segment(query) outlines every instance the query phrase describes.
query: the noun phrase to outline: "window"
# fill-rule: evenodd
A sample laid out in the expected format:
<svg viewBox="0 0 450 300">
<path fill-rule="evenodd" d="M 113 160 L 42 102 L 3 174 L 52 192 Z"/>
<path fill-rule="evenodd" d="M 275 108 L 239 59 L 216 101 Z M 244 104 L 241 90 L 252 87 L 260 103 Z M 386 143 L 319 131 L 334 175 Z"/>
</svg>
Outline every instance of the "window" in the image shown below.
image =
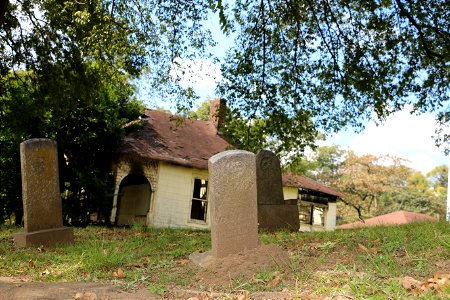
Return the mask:
<svg viewBox="0 0 450 300">
<path fill-rule="evenodd" d="M 301 201 L 299 207 L 299 216 L 300 222 L 301 224 L 318 225 L 324 226 L 325 222 L 324 222 L 326 210 L 325 206 L 319 204 Z"/>
<path fill-rule="evenodd" d="M 206 222 L 207 218 L 207 206 L 208 202 L 207 197 L 207 187 L 208 183 L 207 180 L 196 178 L 194 180 L 193 196 L 192 197 L 190 217 L 191 220 L 197 220 L 201 221 Z"/>
</svg>

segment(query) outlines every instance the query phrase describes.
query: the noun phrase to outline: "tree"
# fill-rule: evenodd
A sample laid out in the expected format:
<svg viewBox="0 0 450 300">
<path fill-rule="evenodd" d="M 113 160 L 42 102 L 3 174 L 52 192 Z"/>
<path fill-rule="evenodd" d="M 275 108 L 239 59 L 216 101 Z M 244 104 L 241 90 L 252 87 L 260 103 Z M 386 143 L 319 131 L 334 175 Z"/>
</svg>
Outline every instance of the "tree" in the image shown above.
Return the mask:
<svg viewBox="0 0 450 300">
<path fill-rule="evenodd" d="M 438 216 L 443 219 L 445 219 L 445 204 L 447 188 L 446 190 L 447 182 L 442 180 L 435 180 L 438 178 L 447 177 L 441 171 L 446 171 L 447 167 L 443 166 L 438 166 L 428 173 L 426 178 L 421 172 L 411 172 L 410 176 L 407 179 L 407 185 L 399 189 L 386 193 L 382 198 L 383 207 L 379 210 L 378 214 L 382 214 L 398 210 L 406 210 Z"/>
<path fill-rule="evenodd" d="M 410 170 L 402 165 L 402 160 L 398 158 L 384 155 L 379 156 L 369 155 L 358 156 L 354 154 L 350 154 L 338 170 L 338 177 L 332 184 L 343 193 L 341 200 L 344 204 L 355 209 L 360 219 L 364 217 L 375 215 L 379 208 L 383 206 L 380 202 L 381 197 L 387 193 L 398 190 L 405 186 Z"/>
<path fill-rule="evenodd" d="M 347 156 L 352 153 L 341 148 L 337 145 L 333 145 L 331 146 L 325 146 L 317 147 L 310 155 L 306 156 L 305 155 L 296 157 L 290 164 L 287 169 L 295 174 L 304 175 L 324 183 L 327 184 L 331 184 L 337 180 L 339 176 L 339 169 L 344 163 Z"/>
<path fill-rule="evenodd" d="M 314 145 L 318 133 L 312 127 L 312 123 L 305 115 L 294 116 L 285 120 L 280 120 L 279 117 L 275 118 L 259 118 L 247 119 L 243 117 L 238 110 L 230 110 L 224 102 L 220 108 L 222 119 L 222 126 L 219 130 L 228 141 L 239 148 L 245 150 L 250 151 L 255 153 L 263 149 L 269 149 L 281 156 L 293 156 L 297 155 L 303 151 L 305 147 Z M 210 119 L 210 110 L 212 101 L 203 101 L 196 111 L 192 110 L 187 113 L 187 117 L 195 119 L 206 120 Z M 277 127 L 272 123 L 279 122 Z"/>
<path fill-rule="evenodd" d="M 446 165 L 441 165 L 434 168 L 434 169 L 427 173 L 427 178 L 430 182 L 434 189 L 436 189 L 439 187 L 448 188 L 448 166 Z"/>
<path fill-rule="evenodd" d="M 203 54 L 211 41 L 208 31 L 202 30 L 201 21 L 206 19 L 209 2 L 202 1 L 100 1 L 18 0 L 1 4 L 0 51 L 0 174 L 1 178 L 0 201 L 0 222 L 14 214 L 16 223 L 21 222 L 19 143 L 32 137 L 47 137 L 58 141 L 61 190 L 66 221 L 73 224 L 86 222 L 90 212 L 108 213 L 112 193 L 111 186 L 110 164 L 113 150 L 119 145 L 124 134 L 123 124 L 135 118 L 142 112 L 142 105 L 133 97 L 134 87 L 130 82 L 145 72 L 153 85 L 166 86 L 165 91 L 180 94 L 180 106 L 187 102 L 189 91 L 182 89 L 176 76 L 170 76 L 170 70 L 178 60 L 194 58 Z"/>
<path fill-rule="evenodd" d="M 450 21 L 448 4 L 445 0 L 431 1 L 425 5 L 419 0 L 357 1 L 263 0 L 253 1 L 237 0 L 229 13 L 229 27 L 236 31 L 237 38 L 222 67 L 224 80 L 219 89 L 221 97 L 226 98 L 232 108 L 238 108 L 245 118 L 275 118 L 303 114 L 308 114 L 316 127 L 332 131 L 350 124 L 359 127 L 369 118 L 383 120 L 390 114 L 410 104 L 414 113 L 433 112 L 438 113 L 438 120 L 445 125 L 450 118 L 450 113 L 447 109 L 450 94 L 448 65 L 450 61 Z M 446 144 L 448 137 L 444 135 L 438 142 Z"/>
</svg>

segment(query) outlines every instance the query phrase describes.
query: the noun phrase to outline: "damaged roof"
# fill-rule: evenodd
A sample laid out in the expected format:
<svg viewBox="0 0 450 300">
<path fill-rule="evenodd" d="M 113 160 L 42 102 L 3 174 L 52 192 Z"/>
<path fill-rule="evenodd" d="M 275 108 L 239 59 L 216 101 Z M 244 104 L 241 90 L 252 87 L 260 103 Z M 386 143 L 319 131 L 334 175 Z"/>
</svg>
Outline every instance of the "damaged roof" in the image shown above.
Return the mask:
<svg viewBox="0 0 450 300">
<path fill-rule="evenodd" d="M 292 174 L 293 173 L 282 173 L 282 182 L 283 186 L 290 187 L 294 187 L 309 191 L 313 191 L 337 197 L 341 196 L 340 192 L 326 185 L 304 176 Z"/>
<path fill-rule="evenodd" d="M 142 125 L 139 129 L 128 134 L 125 138 L 123 145 L 118 149 L 118 153 L 122 155 L 127 155 L 138 156 L 145 159 L 152 159 L 166 162 L 178 165 L 200 169 L 208 169 L 208 159 L 217 153 L 234 148 L 224 138 L 217 134 L 217 130 L 213 121 L 208 121 L 188 119 L 157 110 L 146 109 L 145 116 L 141 119 Z"/>
</svg>

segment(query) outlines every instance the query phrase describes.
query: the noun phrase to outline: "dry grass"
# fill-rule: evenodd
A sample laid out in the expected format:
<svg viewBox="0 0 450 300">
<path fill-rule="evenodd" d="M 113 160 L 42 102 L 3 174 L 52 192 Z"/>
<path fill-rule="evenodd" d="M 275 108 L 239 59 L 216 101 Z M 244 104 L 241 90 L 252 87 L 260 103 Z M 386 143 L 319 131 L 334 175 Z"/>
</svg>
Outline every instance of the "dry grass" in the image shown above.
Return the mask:
<svg viewBox="0 0 450 300">
<path fill-rule="evenodd" d="M 220 284 L 214 284 L 206 278 L 198 278 L 199 274 L 205 276 L 201 269 L 188 260 L 188 255 L 196 251 L 207 251 L 210 246 L 210 234 L 206 231 L 144 228 L 137 226 L 129 229 L 119 228 L 90 227 L 82 229 L 75 229 L 76 241 L 74 245 L 49 249 L 38 248 L 14 249 L 11 236 L 20 229 L 3 227 L 0 233 L 0 276 L 15 276 L 37 281 L 113 281 L 128 289 L 144 287 L 155 293 L 166 295 L 177 289 L 225 292 L 288 291 L 295 294 L 304 294 L 333 297 L 342 296 L 352 299 L 401 299 L 416 298 L 414 293 L 402 287 L 401 281 L 406 275 L 424 281 L 438 271 L 450 271 L 450 227 L 448 223 L 440 222 L 391 227 L 386 227 L 319 233 L 292 233 L 286 232 L 264 233 L 259 236 L 264 244 L 275 243 L 287 251 L 290 258 L 288 263 L 256 271 L 251 277 L 232 276 Z M 449 288 L 436 292 L 428 291 L 418 297 L 424 299 L 446 299 Z"/>
</svg>

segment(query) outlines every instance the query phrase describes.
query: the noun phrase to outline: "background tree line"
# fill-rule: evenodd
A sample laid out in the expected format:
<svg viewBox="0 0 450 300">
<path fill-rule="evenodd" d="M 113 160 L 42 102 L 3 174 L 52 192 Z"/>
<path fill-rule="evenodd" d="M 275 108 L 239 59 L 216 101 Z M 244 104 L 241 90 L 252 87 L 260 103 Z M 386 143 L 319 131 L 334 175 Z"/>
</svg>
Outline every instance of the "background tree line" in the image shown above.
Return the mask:
<svg viewBox="0 0 450 300">
<path fill-rule="evenodd" d="M 307 176 L 336 188 L 343 194 L 338 204 L 339 222 L 346 223 L 379 215 L 399 210 L 405 210 L 429 214 L 445 220 L 448 172 L 448 166 L 442 165 L 436 167 L 426 174 L 408 167 L 405 160 L 387 155 L 357 155 L 351 151 L 342 149 L 338 146 L 323 146 L 318 148 L 308 156 L 299 157 L 288 165 L 286 169 L 295 173 Z"/>
</svg>

